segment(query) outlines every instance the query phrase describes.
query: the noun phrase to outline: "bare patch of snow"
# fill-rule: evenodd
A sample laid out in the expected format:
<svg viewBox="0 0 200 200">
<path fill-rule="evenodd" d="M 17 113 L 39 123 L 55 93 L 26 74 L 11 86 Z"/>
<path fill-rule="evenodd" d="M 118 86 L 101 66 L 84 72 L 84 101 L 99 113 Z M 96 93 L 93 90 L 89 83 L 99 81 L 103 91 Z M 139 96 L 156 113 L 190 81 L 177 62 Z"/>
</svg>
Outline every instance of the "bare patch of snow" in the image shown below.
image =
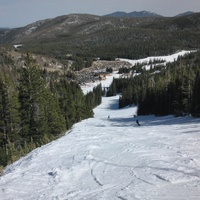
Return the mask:
<svg viewBox="0 0 200 200">
<path fill-rule="evenodd" d="M 38 28 L 36 26 L 32 26 L 34 27 L 31 27 L 25 31 L 26 36 L 27 35 L 30 34 L 36 29 Z"/>
<path fill-rule="evenodd" d="M 19 49 L 17 48 L 24 46 L 21 44 L 16 44 L 18 45 L 14 45 L 13 44 L 14 48 Z"/>
</svg>

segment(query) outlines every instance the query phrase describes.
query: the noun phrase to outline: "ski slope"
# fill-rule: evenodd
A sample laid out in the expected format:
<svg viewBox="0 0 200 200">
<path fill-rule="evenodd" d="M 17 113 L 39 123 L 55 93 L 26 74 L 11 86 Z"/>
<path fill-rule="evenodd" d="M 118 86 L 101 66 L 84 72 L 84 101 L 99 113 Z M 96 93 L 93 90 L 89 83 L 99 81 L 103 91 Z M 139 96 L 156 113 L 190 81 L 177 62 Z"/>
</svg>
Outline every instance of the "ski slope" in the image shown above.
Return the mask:
<svg viewBox="0 0 200 200">
<path fill-rule="evenodd" d="M 94 118 L 88 119 L 76 124 L 65 136 L 44 146 L 33 151 L 23 158 L 6 168 L 4 174 L 0 179 L 0 200 L 84 200 L 149 200 L 200 200 L 200 119 L 194 119 L 190 117 L 175 118 L 171 116 L 164 117 L 144 116 L 138 117 L 141 126 L 137 126 L 133 115 L 136 111 L 136 107 L 128 107 L 123 109 L 117 110 L 118 96 L 113 97 L 103 98 L 102 104 L 96 108 Z"/>
<path fill-rule="evenodd" d="M 182 57 L 191 53 L 196 52 L 196 50 L 189 51 L 185 50 L 181 50 L 183 51 L 180 51 L 171 55 L 165 56 L 154 56 L 141 59 L 135 60 L 120 58 L 119 59 L 120 61 L 124 61 L 128 62 L 134 66 L 136 64 L 148 63 L 154 61 L 154 60 L 159 61 L 163 61 L 163 64 L 170 63 L 174 63 L 172 62 L 178 61 L 176 60 L 180 57 Z"/>
<path fill-rule="evenodd" d="M 132 117 L 137 113 L 137 107 L 129 107 L 118 110 L 118 96 L 108 98 L 104 97 L 101 105 L 94 109 L 94 118 L 85 120 L 77 124 L 61 138 L 33 151 L 5 169 L 4 175 L 0 177 L 0 200 L 200 200 L 200 119 L 195 119 L 191 117 L 185 117 L 175 118 L 172 116 L 161 117 L 147 116 Z M 101 82 L 103 87 L 109 86 L 113 78 L 119 76 L 116 73 L 105 81 Z M 91 91 L 94 86 L 99 83 L 88 83 L 83 89 L 84 93 Z M 141 126 L 137 126 L 136 119 L 140 122 Z M 170 56 L 174 59 L 174 55 Z"/>
<path fill-rule="evenodd" d="M 128 62 L 133 66 L 137 64 L 143 64 L 147 71 L 148 70 L 151 68 L 152 65 L 154 67 L 158 65 L 162 65 L 164 66 L 168 63 L 172 63 L 178 60 L 179 57 L 183 57 L 191 53 L 196 52 L 196 50 L 189 51 L 185 50 L 181 50 L 183 51 L 180 51 L 171 55 L 165 56 L 157 56 L 149 57 L 141 59 L 136 60 L 126 59 L 121 58 L 118 60 Z M 156 64 L 149 64 L 147 63 L 152 62 L 154 61 L 160 61 Z"/>
</svg>

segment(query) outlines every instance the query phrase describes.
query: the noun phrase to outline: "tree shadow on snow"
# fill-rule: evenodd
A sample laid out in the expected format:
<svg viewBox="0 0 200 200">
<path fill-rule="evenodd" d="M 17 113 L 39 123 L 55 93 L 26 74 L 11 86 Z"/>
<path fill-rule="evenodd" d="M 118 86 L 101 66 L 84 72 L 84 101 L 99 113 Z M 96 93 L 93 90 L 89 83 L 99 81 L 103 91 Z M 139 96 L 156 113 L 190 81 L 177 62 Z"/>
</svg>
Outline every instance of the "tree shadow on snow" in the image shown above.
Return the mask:
<svg viewBox="0 0 200 200">
<path fill-rule="evenodd" d="M 152 126 L 167 125 L 165 126 L 174 125 L 184 125 L 193 123 L 197 124 L 200 123 L 200 119 L 186 116 L 187 117 L 175 117 L 171 115 L 167 116 L 163 116 L 161 117 L 153 116 L 140 116 L 138 117 L 142 124 L 144 124 L 146 126 Z"/>
<path fill-rule="evenodd" d="M 120 100 L 116 99 L 111 100 L 109 102 L 111 103 L 108 105 L 108 109 L 113 110 L 118 110 L 118 101 Z"/>
<path fill-rule="evenodd" d="M 116 118 L 114 117 L 110 119 L 112 126 L 123 127 L 132 126 L 141 127 L 141 128 L 144 126 L 161 126 L 167 125 L 165 126 L 174 125 L 180 125 L 195 124 L 199 124 L 200 126 L 200 120 L 199 118 L 187 117 L 179 117 L 169 116 L 157 117 L 152 115 L 150 116 L 144 116 L 121 118 Z M 138 126 L 138 124 L 136 122 L 137 118 L 138 119 L 140 126 Z"/>
</svg>

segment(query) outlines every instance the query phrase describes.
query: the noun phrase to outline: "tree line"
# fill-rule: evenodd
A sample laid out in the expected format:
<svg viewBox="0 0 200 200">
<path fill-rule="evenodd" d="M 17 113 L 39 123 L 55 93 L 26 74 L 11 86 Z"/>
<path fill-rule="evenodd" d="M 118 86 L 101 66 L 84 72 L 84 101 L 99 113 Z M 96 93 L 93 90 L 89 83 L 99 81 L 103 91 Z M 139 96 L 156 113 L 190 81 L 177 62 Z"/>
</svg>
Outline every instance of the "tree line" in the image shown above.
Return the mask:
<svg viewBox="0 0 200 200">
<path fill-rule="evenodd" d="M 102 90 L 100 85 L 93 89 L 93 91 L 85 95 L 76 81 L 67 81 L 66 74 L 61 75 L 56 72 L 48 72 L 40 68 L 28 53 L 24 60 L 24 65 L 19 68 L 16 68 L 12 65 L 8 67 L 7 62 L 9 61 L 3 52 L 0 56 L 1 63 L 0 72 L 0 167 L 11 163 L 32 150 L 57 138 L 63 134 L 74 125 L 73 124 L 82 120 L 93 116 L 93 108 L 101 103 Z M 10 65 L 14 63 L 10 61 Z"/>
<path fill-rule="evenodd" d="M 179 57 L 176 62 L 167 64 L 166 66 L 162 66 L 154 68 L 153 67 L 149 70 L 142 69 L 139 75 L 131 78 L 114 79 L 114 80 L 109 90 L 109 95 L 114 95 L 117 93 L 121 93 L 119 100 L 119 108 L 132 104 L 138 105 L 138 115 L 148 115 L 152 114 L 160 116 L 167 115 L 171 114 L 177 116 L 191 115 L 195 117 L 200 117 L 200 52 L 195 52 L 197 53 L 192 53 L 184 57 Z"/>
</svg>

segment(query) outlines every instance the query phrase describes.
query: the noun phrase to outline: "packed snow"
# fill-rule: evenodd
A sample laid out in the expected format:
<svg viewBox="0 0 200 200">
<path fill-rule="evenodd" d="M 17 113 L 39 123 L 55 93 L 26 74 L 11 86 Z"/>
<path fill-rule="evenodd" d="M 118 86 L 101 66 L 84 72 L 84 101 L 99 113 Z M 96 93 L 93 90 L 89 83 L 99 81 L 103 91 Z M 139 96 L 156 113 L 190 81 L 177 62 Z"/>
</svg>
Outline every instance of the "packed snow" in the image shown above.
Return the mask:
<svg viewBox="0 0 200 200">
<path fill-rule="evenodd" d="M 88 94 L 87 93 L 92 91 L 94 87 L 99 86 L 97 85 L 101 84 L 102 88 L 108 88 L 112 82 L 113 80 L 113 78 L 119 78 L 120 74 L 119 76 L 118 72 L 115 71 L 114 73 L 109 76 L 106 76 L 108 77 L 104 80 L 101 80 L 100 82 L 100 80 L 95 82 L 91 82 L 85 83 L 86 84 L 81 86 L 81 87 L 84 94 Z"/>
<path fill-rule="evenodd" d="M 119 96 L 114 97 L 103 97 L 101 105 L 94 109 L 94 118 L 88 119 L 76 124 L 61 138 L 41 147 L 36 149 L 27 155 L 5 169 L 4 175 L 0 177 L 0 200 L 7 200 L 96 200 L 115 200 L 119 199 L 124 200 L 200 200 L 200 119 L 189 117 L 182 117 L 176 118 L 172 116 L 159 117 L 151 116 L 137 116 L 137 107 L 127 107 L 122 109 L 118 109 L 118 102 Z M 113 80 L 111 75 L 102 85 L 107 86 Z M 92 84 L 84 88 L 85 93 L 91 90 Z M 137 118 L 141 126 L 136 125 Z"/>
<path fill-rule="evenodd" d="M 118 96 L 108 98 L 104 97 L 101 105 L 94 109 L 95 114 L 93 118 L 85 120 L 77 124 L 63 137 L 31 152 L 25 157 L 6 168 L 4 174 L 0 179 L 0 199 L 3 200 L 53 200 L 57 199 L 62 200 L 83 200 L 81 199 L 94 200 L 98 199 L 107 200 L 114 199 L 133 200 L 159 200 L 163 199 L 174 200 L 200 200 L 200 119 L 195 119 L 191 117 L 185 117 L 175 118 L 171 116 L 164 117 L 144 116 L 137 117 L 141 126 L 136 125 L 136 118 L 133 116 L 136 112 L 136 107 L 129 107 L 122 109 L 118 109 Z"/>
</svg>

